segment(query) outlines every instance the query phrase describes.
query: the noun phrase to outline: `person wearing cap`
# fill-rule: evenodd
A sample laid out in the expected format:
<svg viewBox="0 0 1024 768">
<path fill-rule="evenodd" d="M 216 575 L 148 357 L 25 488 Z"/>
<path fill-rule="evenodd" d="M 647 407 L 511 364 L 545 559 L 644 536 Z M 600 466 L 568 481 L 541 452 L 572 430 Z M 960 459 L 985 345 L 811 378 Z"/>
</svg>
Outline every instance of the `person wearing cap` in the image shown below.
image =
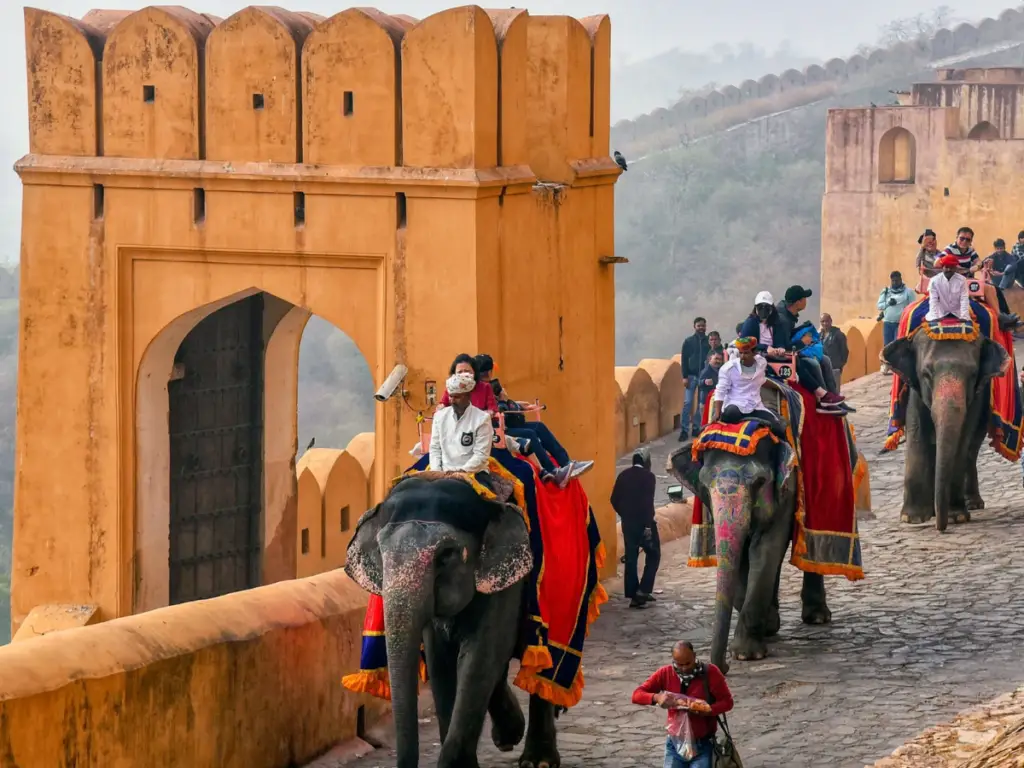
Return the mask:
<svg viewBox="0 0 1024 768">
<path fill-rule="evenodd" d="M 755 337 L 741 337 L 731 343 L 738 353 L 720 368 L 708 422 L 720 422 L 730 424 L 737 424 L 745 420 L 754 419 L 765 422 L 780 439 L 786 440 L 786 431 L 780 420 L 764 406 L 760 392 L 766 380 L 767 361 L 764 357 L 756 354 L 759 340 Z"/>
<path fill-rule="evenodd" d="M 819 360 L 811 357 L 799 356 L 797 362 L 797 371 L 802 385 L 812 391 L 818 401 L 819 411 L 828 412 L 839 410 L 854 411 L 844 404 L 845 397 L 839 394 L 839 388 L 834 376 L 832 362 L 826 354 Z M 799 323 L 799 314 L 807 305 L 807 300 L 814 292 L 799 285 L 792 285 L 785 291 L 784 300 L 777 305 L 785 347 L 789 349 Z M 804 344 L 811 343 L 809 337 L 803 336 Z"/>
<path fill-rule="evenodd" d="M 971 321 L 971 315 L 967 280 L 960 272 L 960 261 L 955 254 L 946 253 L 936 261 L 936 265 L 942 269 L 942 273 L 933 277 L 929 283 L 929 308 L 924 320 L 931 321 L 940 320 L 950 316 L 965 321 Z"/>
<path fill-rule="evenodd" d="M 652 596 L 660 558 L 660 540 L 656 521 L 654 503 L 657 478 L 651 470 L 650 450 L 646 447 L 635 449 L 630 467 L 622 471 L 616 479 L 611 496 L 611 503 L 621 522 L 625 557 L 624 580 L 624 596 L 631 601 L 629 607 L 639 609 L 656 600 Z M 642 576 L 637 577 L 639 550 L 645 552 L 645 564 Z"/>
<path fill-rule="evenodd" d="M 879 311 L 883 329 L 883 345 L 887 345 L 896 340 L 901 316 L 905 308 L 917 300 L 917 296 L 903 282 L 901 273 L 897 270 L 890 273 L 890 284 L 881 291 L 876 306 Z M 888 365 L 883 363 L 881 372 L 886 375 L 891 375 L 891 370 Z"/>
<path fill-rule="evenodd" d="M 488 465 L 494 434 L 490 414 L 471 404 L 471 394 L 478 383 L 471 372 L 459 372 L 452 375 L 446 382 L 446 389 L 452 405 L 440 409 L 433 417 L 430 444 L 430 469 L 434 471 L 472 473 L 481 484 L 493 489 L 490 480 Z"/>
<path fill-rule="evenodd" d="M 776 345 L 775 340 L 778 335 L 780 340 L 786 331 L 779 326 L 780 320 L 773 296 L 769 291 L 760 291 L 755 297 L 753 310 L 738 328 L 738 337 L 753 337 L 758 339 L 758 344 L 766 349 L 776 346 L 788 346 L 784 344 Z"/>
</svg>

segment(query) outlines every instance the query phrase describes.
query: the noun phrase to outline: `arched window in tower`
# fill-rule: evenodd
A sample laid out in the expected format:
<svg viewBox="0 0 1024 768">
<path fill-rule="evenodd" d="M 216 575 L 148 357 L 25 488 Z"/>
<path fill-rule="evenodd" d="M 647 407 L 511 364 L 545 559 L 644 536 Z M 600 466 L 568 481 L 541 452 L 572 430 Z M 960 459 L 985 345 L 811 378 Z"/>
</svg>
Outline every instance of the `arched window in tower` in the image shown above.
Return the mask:
<svg viewBox="0 0 1024 768">
<path fill-rule="evenodd" d="M 968 139 L 972 140 L 987 141 L 996 140 L 1000 138 L 998 129 L 991 123 L 987 121 L 982 121 L 973 127 L 968 134 Z"/>
<path fill-rule="evenodd" d="M 879 183 L 901 183 L 910 184 L 915 182 L 916 148 L 916 143 L 912 134 L 903 127 L 894 127 L 885 133 L 882 137 L 879 148 L 878 161 L 878 177 Z"/>
</svg>

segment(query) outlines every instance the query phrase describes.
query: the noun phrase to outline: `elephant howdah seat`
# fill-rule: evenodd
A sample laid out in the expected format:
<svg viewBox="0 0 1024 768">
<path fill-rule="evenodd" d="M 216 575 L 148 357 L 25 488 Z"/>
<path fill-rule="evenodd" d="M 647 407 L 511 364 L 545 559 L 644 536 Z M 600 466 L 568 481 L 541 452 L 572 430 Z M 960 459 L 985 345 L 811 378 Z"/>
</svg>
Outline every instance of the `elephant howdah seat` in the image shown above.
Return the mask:
<svg viewBox="0 0 1024 768">
<path fill-rule="evenodd" d="M 984 422 L 978 449 L 986 434 L 993 449 L 1009 461 L 1019 461 L 1022 450 L 1021 428 L 1024 416 L 1020 383 L 1016 374 L 1012 333 L 999 328 L 998 307 L 972 297 L 970 304 L 972 318 L 970 322 L 950 318 L 927 322 L 928 300 L 925 296 L 906 308 L 902 314 L 896 340 L 882 351 L 883 357 L 895 371 L 890 397 L 889 422 L 883 452 L 895 451 L 905 439 L 912 390 L 920 390 L 917 376 L 919 367 L 949 367 L 961 357 L 965 366 L 970 360 L 980 385 L 982 377 L 989 382 L 983 389 L 983 397 L 977 400 L 977 406 L 984 411 L 977 416 Z M 967 432 L 954 438 L 957 443 L 971 443 Z M 973 457 L 964 457 L 963 462 L 976 462 L 976 450 L 972 447 Z M 999 355 L 989 349 L 988 344 L 997 345 L 1003 352 Z M 933 341 L 942 344 L 942 348 L 931 348 Z M 975 382 L 970 382 L 967 390 L 975 389 Z M 916 344 L 919 336 L 927 341 Z M 921 344 L 930 345 L 927 351 Z"/>
<path fill-rule="evenodd" d="M 463 480 L 482 499 L 516 508 L 525 524 L 529 548 L 524 585 L 524 596 L 516 619 L 519 636 L 512 655 L 521 661 L 514 685 L 555 706 L 569 708 L 580 702 L 584 686 L 582 668 L 584 641 L 592 623 L 609 597 L 597 578 L 606 556 L 595 517 L 579 480 L 571 480 L 565 489 L 556 489 L 542 482 L 537 467 L 500 447 L 493 448 L 488 467 L 498 496 L 468 475 L 430 471 L 429 456 L 423 456 L 394 483 L 389 498 L 411 478 L 434 480 Z M 359 565 L 345 570 L 371 593 L 364 625 L 360 670 L 345 677 L 342 682 L 347 689 L 389 700 L 393 696 L 384 620 L 386 588 L 359 575 Z M 360 537 L 360 530 L 388 500 L 362 517 L 349 550 L 350 563 L 366 556 L 352 552 Z M 490 595 L 492 588 L 477 581 L 477 600 Z M 428 664 L 420 662 L 420 682 L 427 681 Z M 518 573 L 523 564 L 510 564 L 506 570 Z M 480 558 L 486 554 L 487 537 L 480 548 Z M 497 591 L 507 590 L 510 585 L 502 584 Z M 463 561 L 472 556 L 463 552 Z"/>
<path fill-rule="evenodd" d="M 846 419 L 818 413 L 814 395 L 799 384 L 768 378 L 760 393 L 764 405 L 781 419 L 787 430 L 787 445 L 782 445 L 767 425 L 755 419 L 736 424 L 708 424 L 710 397 L 706 404 L 701 435 L 692 443 L 691 458 L 698 469 L 707 450 L 723 451 L 755 460 L 762 440 L 775 444 L 772 454 L 776 478 L 793 472 L 796 478 L 791 564 L 803 571 L 823 575 L 841 575 L 852 581 L 864 578 L 860 543 L 855 514 L 856 491 L 867 470 L 858 451 L 852 428 Z M 718 563 L 713 514 L 698 494 L 694 500 L 689 567 L 714 567 Z"/>
</svg>

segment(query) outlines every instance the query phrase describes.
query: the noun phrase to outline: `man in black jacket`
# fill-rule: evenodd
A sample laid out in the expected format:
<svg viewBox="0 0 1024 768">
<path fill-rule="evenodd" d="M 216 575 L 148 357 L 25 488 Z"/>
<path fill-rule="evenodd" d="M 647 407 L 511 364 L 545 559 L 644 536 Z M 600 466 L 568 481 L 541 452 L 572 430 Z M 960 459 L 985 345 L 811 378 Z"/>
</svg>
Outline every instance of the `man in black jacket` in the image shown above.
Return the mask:
<svg viewBox="0 0 1024 768">
<path fill-rule="evenodd" d="M 841 385 L 842 377 L 842 371 L 848 360 L 849 356 L 848 341 L 843 331 L 833 325 L 832 317 L 827 313 L 822 313 L 819 334 L 825 356 L 829 358 L 837 385 Z"/>
<path fill-rule="evenodd" d="M 692 322 L 695 333 L 684 341 L 681 352 L 681 365 L 683 382 L 686 389 L 680 423 L 679 441 L 684 441 L 690 437 L 699 434 L 701 417 L 698 400 L 699 375 L 705 366 L 710 349 L 710 345 L 706 332 L 706 318 L 698 317 Z"/>
<path fill-rule="evenodd" d="M 621 522 L 625 553 L 624 586 L 625 595 L 630 601 L 630 608 L 644 608 L 648 602 L 655 602 L 652 593 L 660 560 L 660 543 L 655 516 L 654 501 L 656 478 L 651 469 L 651 462 L 649 448 L 637 448 L 632 457 L 632 466 L 622 471 L 617 478 L 611 496 L 611 503 Z M 639 552 L 642 548 L 645 554 L 645 564 L 642 577 L 638 581 L 637 572 Z"/>
</svg>

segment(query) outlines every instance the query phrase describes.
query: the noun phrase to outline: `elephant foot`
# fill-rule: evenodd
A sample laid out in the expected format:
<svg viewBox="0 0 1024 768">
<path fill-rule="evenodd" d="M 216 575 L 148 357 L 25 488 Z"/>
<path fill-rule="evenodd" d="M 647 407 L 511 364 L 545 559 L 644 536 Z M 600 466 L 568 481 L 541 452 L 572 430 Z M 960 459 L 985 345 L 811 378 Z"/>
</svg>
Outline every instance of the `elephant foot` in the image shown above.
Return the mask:
<svg viewBox="0 0 1024 768">
<path fill-rule="evenodd" d="M 968 511 L 977 510 L 985 510 L 985 502 L 980 496 L 968 497 L 966 500 L 966 508 Z"/>
<path fill-rule="evenodd" d="M 830 610 L 827 606 L 804 606 L 802 610 L 802 622 L 809 625 L 822 625 L 831 623 L 832 618 Z"/>
<path fill-rule="evenodd" d="M 487 709 L 492 721 L 491 734 L 492 741 L 497 749 L 502 752 L 511 752 L 522 740 L 526 731 L 526 721 L 521 708 L 504 679 L 498 684 L 503 688 L 496 691 Z"/>
<path fill-rule="evenodd" d="M 561 768 L 560 755 L 557 749 L 554 745 L 532 745 L 528 744 L 519 759 L 518 768 Z"/>
<path fill-rule="evenodd" d="M 781 628 L 781 619 L 778 608 L 773 606 L 769 609 L 769 613 L 765 625 L 765 637 L 773 637 L 777 635 Z"/>
<path fill-rule="evenodd" d="M 910 525 L 921 525 L 929 523 L 934 516 L 934 509 L 923 509 L 904 506 L 901 516 L 901 522 Z"/>
<path fill-rule="evenodd" d="M 748 637 L 738 637 L 734 639 L 732 646 L 732 652 L 735 659 L 742 661 L 751 661 L 764 659 L 768 654 L 768 650 L 767 646 L 763 641 Z"/>
</svg>

